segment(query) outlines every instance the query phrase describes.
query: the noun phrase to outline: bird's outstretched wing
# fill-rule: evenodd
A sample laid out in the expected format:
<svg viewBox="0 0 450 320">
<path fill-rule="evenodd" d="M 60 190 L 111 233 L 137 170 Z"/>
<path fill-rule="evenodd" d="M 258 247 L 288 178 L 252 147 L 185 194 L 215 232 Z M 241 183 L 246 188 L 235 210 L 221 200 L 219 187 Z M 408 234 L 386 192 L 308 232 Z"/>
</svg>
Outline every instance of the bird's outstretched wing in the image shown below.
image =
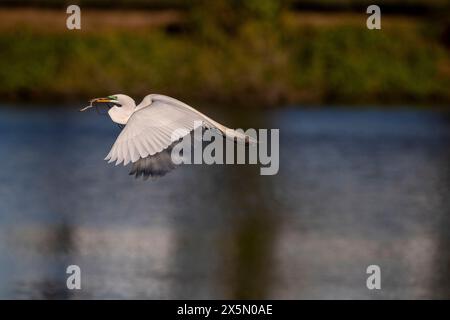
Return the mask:
<svg viewBox="0 0 450 320">
<path fill-rule="evenodd" d="M 174 131 L 178 129 L 183 129 L 186 135 L 197 127 L 202 126 L 206 128 L 211 128 L 216 127 L 213 121 L 194 109 L 172 98 L 160 95 L 152 95 L 152 102 L 147 106 L 140 107 L 130 118 L 113 145 L 109 153 L 105 159 L 109 162 L 116 162 L 116 165 L 122 163 L 126 165 L 132 162 L 133 164 L 130 174 L 134 174 L 137 177 L 141 175 L 145 177 L 152 176 L 161 176 L 175 167 L 171 160 L 170 154 L 171 148 L 176 141 L 184 136 L 180 134 L 172 140 Z"/>
<path fill-rule="evenodd" d="M 172 170 L 177 166 L 172 160 L 171 154 L 173 145 L 152 156 L 149 156 L 145 158 L 141 158 L 132 164 L 131 172 L 128 174 L 133 175 L 137 178 L 142 176 L 145 180 L 151 177 L 160 177 Z"/>
<path fill-rule="evenodd" d="M 163 176 L 170 171 L 176 168 L 179 165 L 173 162 L 172 148 L 179 143 L 183 142 L 180 140 L 178 140 L 173 143 L 167 148 L 160 152 L 152 156 L 149 156 L 145 158 L 141 158 L 134 162 L 132 164 L 131 170 L 129 174 L 133 175 L 138 178 L 142 176 L 145 180 L 151 177 L 159 177 Z M 174 155 L 177 159 L 177 163 L 182 162 L 183 150 L 181 150 L 181 153 L 177 153 Z M 191 131 L 188 139 L 193 143 L 194 137 L 193 131 Z M 206 129 L 207 130 L 204 126 L 202 129 L 202 135 Z M 203 146 L 206 144 L 202 144 Z"/>
<path fill-rule="evenodd" d="M 110 163 L 115 161 L 117 165 L 121 163 L 125 165 L 132 163 L 131 174 L 137 177 L 144 176 L 144 178 L 161 176 L 177 166 L 172 162 L 171 151 L 174 145 L 178 143 L 180 139 L 189 134 L 198 127 L 218 129 L 225 137 L 236 141 L 249 142 L 257 142 L 252 138 L 234 130 L 229 129 L 204 115 L 186 104 L 173 98 L 163 95 L 153 94 L 146 97 L 151 101 L 148 105 L 140 105 L 132 115 L 119 135 L 105 159 Z"/>
<path fill-rule="evenodd" d="M 116 165 L 122 163 L 126 165 L 131 162 L 135 162 L 142 158 L 154 155 L 169 147 L 174 141 L 172 141 L 172 135 L 176 130 L 183 129 L 188 133 L 195 129 L 195 125 L 199 126 L 212 127 L 201 115 L 179 106 L 158 101 L 153 101 L 150 105 L 137 111 L 131 116 L 126 125 L 117 138 L 105 160 L 109 162 L 116 162 Z M 176 140 L 183 136 L 178 136 Z"/>
</svg>

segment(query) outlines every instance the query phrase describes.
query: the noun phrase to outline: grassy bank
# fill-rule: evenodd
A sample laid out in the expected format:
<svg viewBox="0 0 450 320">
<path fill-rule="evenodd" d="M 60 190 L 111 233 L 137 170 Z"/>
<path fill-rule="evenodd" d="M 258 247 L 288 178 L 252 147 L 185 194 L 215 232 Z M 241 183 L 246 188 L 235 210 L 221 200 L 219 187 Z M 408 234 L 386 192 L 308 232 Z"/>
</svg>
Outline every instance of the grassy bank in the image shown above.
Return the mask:
<svg viewBox="0 0 450 320">
<path fill-rule="evenodd" d="M 365 26 L 366 14 L 323 14 L 280 12 L 275 18 L 247 19 L 231 16 L 237 22 L 228 26 L 229 16 L 225 22 L 209 19 L 195 12 L 185 17 L 173 16 L 167 21 L 156 24 L 109 25 L 106 29 L 101 27 L 101 21 L 95 20 L 98 26 L 89 28 L 89 19 L 83 21 L 85 27 L 80 31 L 67 31 L 64 26 L 45 28 L 46 23 L 41 19 L 16 25 L 0 25 L 0 95 L 6 100 L 80 100 L 111 93 L 124 92 L 138 97 L 151 92 L 165 93 L 189 100 L 256 105 L 271 105 L 304 103 L 387 104 L 429 104 L 450 105 L 450 52 L 443 43 L 444 25 L 405 17 L 387 17 L 382 19 L 382 31 L 368 31 Z M 126 13 L 119 13 L 122 17 L 126 21 Z"/>
</svg>

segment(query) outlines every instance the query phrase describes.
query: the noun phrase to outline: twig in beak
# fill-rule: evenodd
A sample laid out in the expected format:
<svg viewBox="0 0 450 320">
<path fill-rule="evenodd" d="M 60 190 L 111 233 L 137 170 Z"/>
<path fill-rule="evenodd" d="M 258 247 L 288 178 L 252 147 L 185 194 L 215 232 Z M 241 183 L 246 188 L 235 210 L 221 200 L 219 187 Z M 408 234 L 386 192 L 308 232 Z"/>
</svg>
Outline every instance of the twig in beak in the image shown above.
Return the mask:
<svg viewBox="0 0 450 320">
<path fill-rule="evenodd" d="M 96 98 L 89 100 L 89 106 L 87 106 L 83 108 L 80 110 L 78 111 L 82 112 L 88 109 L 93 107 L 93 103 L 99 98 Z"/>
<path fill-rule="evenodd" d="M 93 107 L 94 106 L 90 105 L 88 106 L 87 106 L 83 108 L 80 110 L 78 111 L 82 112 L 88 109 Z"/>
</svg>

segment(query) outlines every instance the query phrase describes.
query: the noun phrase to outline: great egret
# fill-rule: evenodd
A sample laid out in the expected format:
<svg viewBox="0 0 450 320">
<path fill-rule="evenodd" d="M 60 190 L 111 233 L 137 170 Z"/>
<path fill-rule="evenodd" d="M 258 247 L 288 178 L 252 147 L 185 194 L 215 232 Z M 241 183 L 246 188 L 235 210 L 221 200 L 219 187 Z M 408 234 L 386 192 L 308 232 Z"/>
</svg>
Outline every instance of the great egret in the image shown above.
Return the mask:
<svg viewBox="0 0 450 320">
<path fill-rule="evenodd" d="M 116 165 L 122 163 L 126 165 L 132 163 L 130 174 L 137 178 L 143 176 L 144 178 L 162 176 L 176 166 L 171 160 L 171 150 L 176 141 L 172 141 L 172 133 L 178 129 L 184 129 L 187 135 L 195 129 L 196 124 L 208 129 L 214 128 L 219 130 L 224 137 L 248 144 L 250 142 L 256 142 L 256 140 L 240 132 L 225 127 L 186 104 L 178 100 L 165 95 L 155 94 L 147 95 L 137 107 L 133 98 L 123 94 L 115 94 L 107 97 L 90 100 L 90 105 L 79 111 L 84 111 L 92 107 L 96 104 L 106 104 L 109 108 L 108 113 L 113 122 L 125 126 L 122 130 L 105 159 L 110 163 L 116 161 Z"/>
</svg>

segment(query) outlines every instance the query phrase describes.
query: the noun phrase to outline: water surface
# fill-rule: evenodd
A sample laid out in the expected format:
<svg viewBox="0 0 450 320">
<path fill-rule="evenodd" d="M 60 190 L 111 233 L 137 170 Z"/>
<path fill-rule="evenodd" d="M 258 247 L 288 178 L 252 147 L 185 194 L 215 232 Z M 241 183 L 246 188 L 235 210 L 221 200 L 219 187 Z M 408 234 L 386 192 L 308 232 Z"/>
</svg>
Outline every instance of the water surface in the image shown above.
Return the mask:
<svg viewBox="0 0 450 320">
<path fill-rule="evenodd" d="M 155 181 L 136 180 L 128 176 L 128 168 L 110 166 L 103 160 L 119 131 L 107 118 L 91 114 L 41 108 L 35 111 L 21 111 L 4 107 L 0 112 L 0 298 L 152 298 L 243 298 L 330 299 L 368 298 L 450 298 L 450 143 L 450 120 L 447 114 L 419 111 L 378 111 L 286 109 L 260 112 L 259 116 L 212 112 L 219 122 L 242 127 L 280 128 L 280 172 L 274 176 L 260 176 L 258 166 L 184 166 Z M 69 292 L 66 287 L 66 267 L 72 264 L 80 265 L 82 272 L 82 290 Z M 382 272 L 382 289 L 370 291 L 366 287 L 366 267 L 372 264 L 380 265 Z"/>
</svg>

